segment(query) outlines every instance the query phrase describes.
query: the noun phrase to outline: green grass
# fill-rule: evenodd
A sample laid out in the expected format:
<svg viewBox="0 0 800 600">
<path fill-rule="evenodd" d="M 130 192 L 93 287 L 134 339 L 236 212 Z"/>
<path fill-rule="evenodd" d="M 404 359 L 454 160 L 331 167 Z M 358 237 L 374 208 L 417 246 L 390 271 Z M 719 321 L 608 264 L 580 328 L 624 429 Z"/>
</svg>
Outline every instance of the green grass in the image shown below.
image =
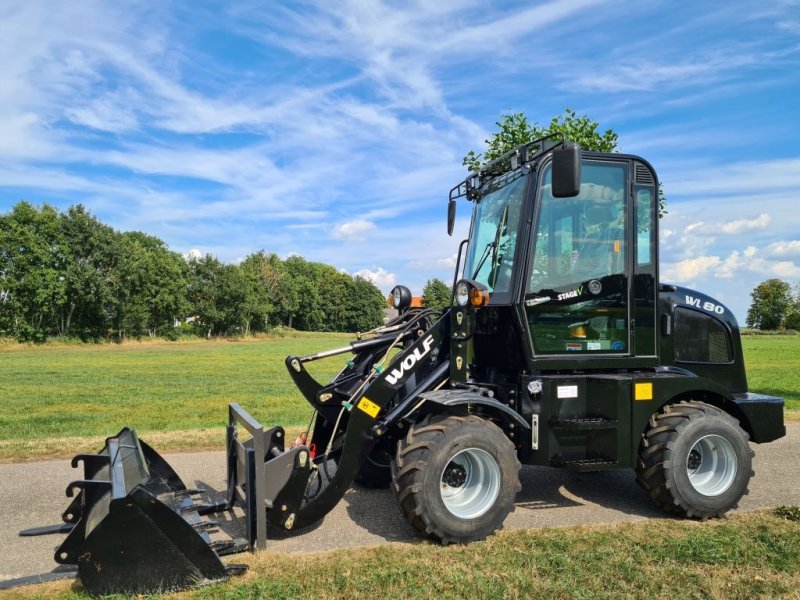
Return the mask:
<svg viewBox="0 0 800 600">
<path fill-rule="evenodd" d="M 227 341 L 157 342 L 116 344 L 23 346 L 6 344 L 0 350 L 0 459 L 59 452 L 59 437 L 90 437 L 89 448 L 124 426 L 134 426 L 139 433 L 190 431 L 185 440 L 173 434 L 174 442 L 166 444 L 169 449 L 204 446 L 223 441 L 228 402 L 237 402 L 263 423 L 298 427 L 306 424 L 311 410 L 294 385 L 285 368 L 284 359 L 289 354 L 301 355 L 344 345 L 352 335 L 294 333 L 255 341 Z M 326 382 L 342 368 L 349 354 L 310 364 L 309 371 Z M 64 454 L 75 454 L 75 446 L 65 449 Z"/>
<path fill-rule="evenodd" d="M 239 555 L 233 560 L 251 564 L 249 573 L 228 583 L 195 590 L 172 597 L 222 600 L 312 598 L 632 598 L 797 598 L 800 594 L 800 524 L 773 511 L 737 515 L 723 520 L 700 522 L 653 519 L 636 524 L 509 531 L 467 546 L 440 547 L 429 543 L 387 545 L 370 549 L 344 550 L 312 555 L 287 555 L 267 551 L 250 556 Z M 19 598 L 52 598 L 74 600 L 85 598 L 78 587 L 62 582 L 17 591 Z"/>
<path fill-rule="evenodd" d="M 800 420 L 800 335 L 787 335 L 753 336 L 743 336 L 742 340 L 749 387 L 751 391 L 784 397 L 787 417 Z"/>
<path fill-rule="evenodd" d="M 339 334 L 290 333 L 251 341 L 219 341 L 155 342 L 116 344 L 51 344 L 35 347 L 5 342 L 0 349 L 0 461 L 70 455 L 102 445 L 102 440 L 124 426 L 133 426 L 161 451 L 222 447 L 227 403 L 237 402 L 266 425 L 281 424 L 291 429 L 304 426 L 311 410 L 292 383 L 283 363 L 288 354 L 305 354 L 344 345 L 352 336 Z M 754 391 L 780 396 L 786 400 L 787 417 L 800 420 L 800 336 L 744 336 L 743 341 L 750 387 Z M 321 381 L 327 381 L 345 364 L 345 355 L 310 364 L 310 369 Z"/>
</svg>

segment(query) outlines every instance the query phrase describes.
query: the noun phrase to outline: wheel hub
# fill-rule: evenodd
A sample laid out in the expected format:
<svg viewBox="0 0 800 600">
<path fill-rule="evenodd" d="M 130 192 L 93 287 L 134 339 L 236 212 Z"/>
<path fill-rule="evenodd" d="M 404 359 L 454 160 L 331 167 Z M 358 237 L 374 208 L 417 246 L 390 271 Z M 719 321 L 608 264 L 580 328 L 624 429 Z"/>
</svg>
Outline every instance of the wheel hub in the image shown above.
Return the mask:
<svg viewBox="0 0 800 600">
<path fill-rule="evenodd" d="M 702 456 L 697 450 L 693 449 L 690 453 L 687 462 L 687 468 L 691 471 L 698 469 L 700 467 L 702 460 Z"/>
<path fill-rule="evenodd" d="M 501 479 L 500 469 L 495 459 L 484 450 L 476 448 L 469 448 L 458 453 L 452 458 L 442 472 L 440 479 L 440 495 L 445 508 L 455 516 L 464 519 L 474 519 L 486 513 L 494 504 L 499 496 Z"/>
<path fill-rule="evenodd" d="M 689 481 L 696 491 L 706 496 L 716 496 L 722 494 L 732 485 L 737 473 L 737 457 L 732 443 L 724 437 L 717 435 L 708 435 L 701 438 L 693 445 L 688 454 L 686 466 Z"/>
<path fill-rule="evenodd" d="M 453 462 L 450 462 L 444 472 L 442 480 L 448 486 L 456 488 L 463 486 L 467 478 L 466 470 L 461 466 Z"/>
</svg>

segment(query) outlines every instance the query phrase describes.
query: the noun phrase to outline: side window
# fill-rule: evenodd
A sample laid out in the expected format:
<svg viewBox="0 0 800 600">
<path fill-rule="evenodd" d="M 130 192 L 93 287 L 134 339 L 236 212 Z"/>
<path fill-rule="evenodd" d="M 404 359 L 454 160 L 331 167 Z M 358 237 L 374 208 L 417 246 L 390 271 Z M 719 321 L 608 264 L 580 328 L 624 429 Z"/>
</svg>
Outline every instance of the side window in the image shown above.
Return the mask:
<svg viewBox="0 0 800 600">
<path fill-rule="evenodd" d="M 551 193 L 551 171 L 545 170 L 538 198 L 538 216 L 535 231 L 533 257 L 526 297 L 526 309 L 535 352 L 543 354 L 557 354 L 568 352 L 629 353 L 628 311 L 627 232 L 628 225 L 626 217 L 628 167 L 626 163 L 585 160 L 582 166 L 581 193 L 573 198 L 554 198 Z"/>
<path fill-rule="evenodd" d="M 638 266 L 648 265 L 652 263 L 654 258 L 653 229 L 652 217 L 653 213 L 653 188 L 638 188 L 636 191 L 636 209 L 637 231 L 636 239 L 637 243 L 636 260 Z"/>
<path fill-rule="evenodd" d="M 727 330 L 721 322 L 712 316 L 693 310 L 678 307 L 675 311 L 674 352 L 676 361 L 711 363 L 728 363 L 733 360 L 732 345 Z"/>
</svg>

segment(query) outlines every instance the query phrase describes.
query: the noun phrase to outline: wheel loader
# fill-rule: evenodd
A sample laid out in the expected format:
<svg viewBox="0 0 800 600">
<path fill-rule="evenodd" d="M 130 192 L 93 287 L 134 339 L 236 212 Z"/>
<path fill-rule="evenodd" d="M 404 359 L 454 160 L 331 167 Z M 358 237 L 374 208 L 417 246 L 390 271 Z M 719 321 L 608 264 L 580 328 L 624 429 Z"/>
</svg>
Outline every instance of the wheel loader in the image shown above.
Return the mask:
<svg viewBox="0 0 800 600">
<path fill-rule="evenodd" d="M 785 435 L 782 399 L 749 392 L 738 325 L 729 308 L 706 294 L 659 281 L 658 181 L 652 165 L 636 155 L 584 152 L 579 146 L 554 135 L 523 145 L 481 168 L 451 189 L 447 214 L 448 233 L 452 234 L 457 203 L 471 206 L 470 237 L 459 244 L 451 307 L 441 311 L 411 307 L 411 291 L 398 285 L 390 295 L 398 316 L 341 348 L 286 359 L 287 371 L 314 412 L 307 432 L 289 444 L 281 427 L 265 428 L 239 405 L 229 406 L 226 449 L 228 487 L 225 500 L 217 505 L 194 502 L 202 491 L 188 489 L 162 457 L 127 428 L 111 438 L 97 455 L 78 455 L 72 465 L 83 467 L 83 476 L 68 487 L 71 500 L 60 525 L 24 533 L 68 532 L 55 554 L 56 562 L 74 566 L 89 593 L 159 591 L 224 579 L 238 567 L 221 563 L 222 554 L 266 546 L 268 529 L 301 530 L 323 518 L 355 482 L 368 486 L 391 486 L 404 516 L 419 535 L 446 544 L 476 541 L 499 529 L 514 506 L 522 463 L 577 470 L 633 469 L 643 491 L 668 514 L 698 519 L 718 518 L 737 506 L 753 474 L 751 444 L 766 443 Z M 207 516 L 237 508 L 246 522 L 244 540 L 213 540 L 215 525 Z M 342 370 L 328 383 L 317 382 L 306 369 L 310 362 L 341 354 Z"/>
</svg>

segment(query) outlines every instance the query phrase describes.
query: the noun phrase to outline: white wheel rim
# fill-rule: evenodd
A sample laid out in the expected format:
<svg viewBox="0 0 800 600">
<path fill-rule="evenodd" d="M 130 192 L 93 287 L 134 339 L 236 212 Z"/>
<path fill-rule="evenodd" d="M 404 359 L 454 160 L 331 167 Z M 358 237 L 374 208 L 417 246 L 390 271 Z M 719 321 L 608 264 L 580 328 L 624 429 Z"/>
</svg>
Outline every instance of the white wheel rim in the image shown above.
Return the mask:
<svg viewBox="0 0 800 600">
<path fill-rule="evenodd" d="M 697 492 L 706 496 L 716 496 L 722 494 L 732 485 L 737 473 L 737 461 L 734 448 L 730 441 L 718 435 L 707 435 L 698 440 L 689 451 L 686 467 L 690 483 Z"/>
<path fill-rule="evenodd" d="M 444 505 L 451 514 L 462 519 L 474 519 L 484 514 L 493 506 L 499 495 L 501 476 L 498 464 L 486 451 L 476 448 L 468 448 L 453 456 L 444 469 L 440 477 L 440 494 Z"/>
</svg>

